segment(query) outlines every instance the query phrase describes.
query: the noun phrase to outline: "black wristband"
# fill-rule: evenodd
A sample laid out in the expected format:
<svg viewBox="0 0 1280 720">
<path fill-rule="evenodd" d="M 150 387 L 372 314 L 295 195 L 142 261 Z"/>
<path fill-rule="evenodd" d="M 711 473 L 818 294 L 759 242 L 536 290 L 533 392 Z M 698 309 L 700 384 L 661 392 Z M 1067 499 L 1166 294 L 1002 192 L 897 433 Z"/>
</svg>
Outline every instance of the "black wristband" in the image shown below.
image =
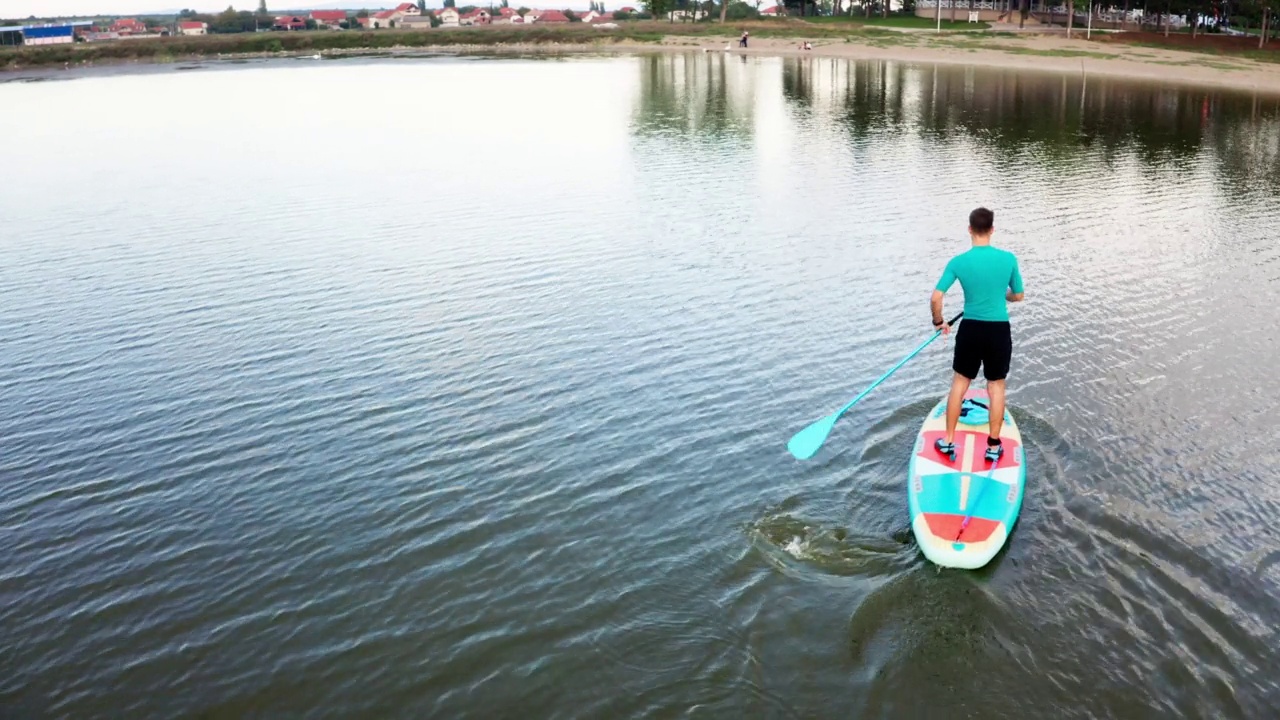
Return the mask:
<svg viewBox="0 0 1280 720">
<path fill-rule="evenodd" d="M 935 318 L 933 322 L 934 327 L 940 327 L 945 324 L 944 320 L 940 318 Z"/>
</svg>

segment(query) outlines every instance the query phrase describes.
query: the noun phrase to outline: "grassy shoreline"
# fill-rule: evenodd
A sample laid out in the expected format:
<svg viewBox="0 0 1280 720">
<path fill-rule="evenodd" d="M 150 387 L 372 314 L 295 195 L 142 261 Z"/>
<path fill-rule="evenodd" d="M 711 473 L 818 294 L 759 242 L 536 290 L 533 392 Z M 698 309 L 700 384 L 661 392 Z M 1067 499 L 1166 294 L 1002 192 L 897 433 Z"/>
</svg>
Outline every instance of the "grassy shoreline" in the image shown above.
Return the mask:
<svg viewBox="0 0 1280 720">
<path fill-rule="evenodd" d="M 659 44 L 668 38 L 727 38 L 748 30 L 753 38 L 791 38 L 817 40 L 849 40 L 899 34 L 877 22 L 811 23 L 797 19 L 714 23 L 627 22 L 610 31 L 584 24 L 532 27 L 506 26 L 424 30 L 332 31 L 212 35 L 37 46 L 0 49 L 0 70 L 18 70 L 45 67 L 73 67 L 124 62 L 167 62 L 204 57 L 246 56 L 337 51 L 341 52 L 493 46 L 511 46 Z"/>
<path fill-rule="evenodd" d="M 734 42 L 743 29 L 752 33 L 748 54 L 778 56 L 798 55 L 870 60 L 972 65 L 1097 75 L 1280 94 L 1279 44 L 1262 51 L 1219 41 L 1186 47 L 1184 41 L 1158 47 L 1150 34 L 1132 33 L 1103 35 L 1090 41 L 1046 34 L 981 31 L 922 32 L 909 25 L 866 24 L 850 20 L 814 22 L 794 19 L 723 23 L 626 22 L 611 30 L 580 24 L 537 27 L 503 26 L 441 30 L 326 31 L 202 36 L 0 49 L 0 81 L 21 71 L 54 71 L 135 64 L 156 65 L 214 60 L 233 61 L 286 57 L 497 53 L 538 54 L 677 52 L 716 50 Z M 796 40 L 812 40 L 812 51 L 797 50 Z"/>
</svg>

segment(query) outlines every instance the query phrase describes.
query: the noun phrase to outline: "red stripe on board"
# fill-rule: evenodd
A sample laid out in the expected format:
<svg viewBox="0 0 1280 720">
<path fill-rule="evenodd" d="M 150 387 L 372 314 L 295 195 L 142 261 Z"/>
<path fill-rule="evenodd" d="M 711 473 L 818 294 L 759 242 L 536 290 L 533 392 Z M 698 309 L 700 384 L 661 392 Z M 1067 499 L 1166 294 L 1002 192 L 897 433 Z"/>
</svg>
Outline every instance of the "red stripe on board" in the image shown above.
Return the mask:
<svg viewBox="0 0 1280 720">
<path fill-rule="evenodd" d="M 967 436 L 974 436 L 973 448 L 976 458 L 972 465 L 972 471 L 978 473 L 989 471 L 993 467 L 984 457 L 987 437 L 985 433 L 966 431 L 958 428 L 954 438 L 956 449 L 956 459 L 953 463 L 948 457 L 938 452 L 935 447 L 936 441 L 945 437 L 944 430 L 924 432 L 924 445 L 918 456 L 959 471 L 965 466 L 964 457 Z M 996 465 L 996 469 L 1017 467 L 1016 451 L 1020 446 L 1019 442 L 1009 438 L 1002 438 L 1004 453 Z"/>
<path fill-rule="evenodd" d="M 949 542 L 955 542 L 958 534 L 960 542 L 981 542 L 990 538 L 1000 524 L 998 521 L 975 517 L 971 518 L 968 525 L 960 535 L 960 530 L 964 520 L 964 516 L 959 514 L 923 513 L 927 524 L 932 534 Z"/>
</svg>

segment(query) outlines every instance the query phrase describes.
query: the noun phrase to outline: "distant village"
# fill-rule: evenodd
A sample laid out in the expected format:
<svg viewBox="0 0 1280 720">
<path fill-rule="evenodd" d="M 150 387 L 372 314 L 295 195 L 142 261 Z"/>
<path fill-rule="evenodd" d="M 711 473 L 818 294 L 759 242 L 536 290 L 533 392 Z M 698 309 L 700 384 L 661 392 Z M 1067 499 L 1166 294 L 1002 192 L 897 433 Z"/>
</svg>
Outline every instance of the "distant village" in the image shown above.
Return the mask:
<svg viewBox="0 0 1280 720">
<path fill-rule="evenodd" d="M 393 9 L 358 13 L 341 10 L 317 10 L 302 14 L 274 16 L 271 26 L 259 29 L 277 31 L 331 30 L 363 29 L 368 30 L 393 29 L 429 30 L 437 27 L 450 28 L 487 25 L 578 22 L 600 24 L 613 22 L 615 14 L 594 11 L 550 10 L 499 8 L 455 8 L 425 9 L 410 3 L 405 3 Z M 135 19 L 123 17 L 107 27 L 93 28 L 85 34 L 87 40 L 102 40 L 164 34 L 170 28 L 150 27 Z M 211 32 L 210 23 L 199 20 L 179 20 L 174 27 L 176 33 L 184 35 L 203 35 Z M 633 7 L 619 9 L 618 14 L 629 15 L 639 14 Z"/>
<path fill-rule="evenodd" d="M 79 42 L 97 42 L 182 35 L 197 36 L 221 32 L 290 32 L 312 30 L 423 30 L 479 26 L 583 23 L 604 28 L 615 27 L 615 21 L 651 18 L 632 6 L 605 13 L 603 3 L 594 3 L 589 11 L 500 7 L 426 8 L 421 4 L 404 3 L 393 9 L 374 11 L 321 10 L 277 16 L 229 10 L 221 16 L 203 16 L 187 10 L 179 14 L 176 22 L 163 24 L 132 18 L 119 18 L 107 22 L 81 21 L 34 23 L 23 26 L 0 27 L 0 45 L 37 45 Z M 706 10 L 674 10 L 663 18 L 675 21 L 698 21 L 707 15 Z M 760 9 L 759 15 L 767 17 L 786 14 L 782 6 Z M 234 30 L 223 30 L 218 21 L 229 14 Z"/>
</svg>

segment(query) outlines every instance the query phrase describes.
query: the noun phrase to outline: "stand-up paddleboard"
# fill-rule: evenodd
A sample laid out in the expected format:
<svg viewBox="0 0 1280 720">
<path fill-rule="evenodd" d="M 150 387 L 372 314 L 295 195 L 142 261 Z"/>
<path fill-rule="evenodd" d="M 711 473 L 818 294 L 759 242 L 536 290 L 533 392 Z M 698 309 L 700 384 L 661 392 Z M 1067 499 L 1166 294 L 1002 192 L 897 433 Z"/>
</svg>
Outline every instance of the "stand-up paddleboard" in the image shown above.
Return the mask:
<svg viewBox="0 0 1280 720">
<path fill-rule="evenodd" d="M 925 557 L 939 566 L 972 569 L 983 567 L 999 552 L 1013 528 L 1021 508 L 1025 484 L 1025 455 L 1019 431 L 1012 417 L 1006 410 L 1001 435 L 1005 453 L 994 466 L 984 458 L 989 430 L 987 407 L 990 403 L 985 389 L 972 389 L 966 394 L 965 409 L 954 437 L 956 451 L 955 460 L 937 452 L 934 446 L 937 439 L 945 436 L 945 397 L 928 415 L 917 438 L 909 468 L 908 497 L 912 530 Z"/>
</svg>

